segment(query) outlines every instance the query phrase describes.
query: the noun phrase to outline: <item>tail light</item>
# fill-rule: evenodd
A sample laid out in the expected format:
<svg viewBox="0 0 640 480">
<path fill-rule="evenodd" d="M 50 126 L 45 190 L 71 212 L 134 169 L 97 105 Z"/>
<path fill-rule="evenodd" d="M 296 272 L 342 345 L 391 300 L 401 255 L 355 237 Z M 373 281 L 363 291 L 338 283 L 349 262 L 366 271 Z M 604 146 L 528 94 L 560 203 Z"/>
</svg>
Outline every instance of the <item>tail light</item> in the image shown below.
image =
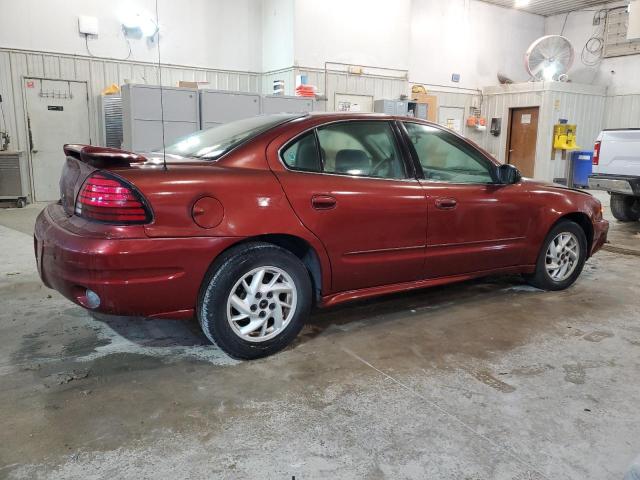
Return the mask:
<svg viewBox="0 0 640 480">
<path fill-rule="evenodd" d="M 601 142 L 600 141 L 596 141 L 594 147 L 594 151 L 592 160 L 592 164 L 595 165 L 599 165 L 599 159 Z"/>
<path fill-rule="evenodd" d="M 129 184 L 120 178 L 101 172 L 97 172 L 88 177 L 81 189 L 76 201 L 75 212 L 80 217 L 105 223 L 116 224 L 137 224 L 148 223 L 151 219 L 150 211 L 141 195 Z"/>
</svg>

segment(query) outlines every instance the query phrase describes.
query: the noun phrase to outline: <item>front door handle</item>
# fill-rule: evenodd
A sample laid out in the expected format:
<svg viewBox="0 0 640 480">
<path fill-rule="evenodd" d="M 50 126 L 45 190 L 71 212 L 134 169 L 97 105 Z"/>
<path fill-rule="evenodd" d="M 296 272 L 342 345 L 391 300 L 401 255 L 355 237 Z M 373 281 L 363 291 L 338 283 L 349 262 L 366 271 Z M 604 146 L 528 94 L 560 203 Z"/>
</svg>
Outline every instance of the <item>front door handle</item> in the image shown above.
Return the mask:
<svg viewBox="0 0 640 480">
<path fill-rule="evenodd" d="M 439 198 L 435 200 L 435 204 L 436 208 L 444 210 L 450 210 L 455 208 L 457 204 L 456 200 L 452 198 Z"/>
<path fill-rule="evenodd" d="M 335 208 L 337 204 L 337 200 L 333 197 L 329 195 L 314 195 L 311 200 L 312 207 L 317 210 L 329 210 Z"/>
</svg>

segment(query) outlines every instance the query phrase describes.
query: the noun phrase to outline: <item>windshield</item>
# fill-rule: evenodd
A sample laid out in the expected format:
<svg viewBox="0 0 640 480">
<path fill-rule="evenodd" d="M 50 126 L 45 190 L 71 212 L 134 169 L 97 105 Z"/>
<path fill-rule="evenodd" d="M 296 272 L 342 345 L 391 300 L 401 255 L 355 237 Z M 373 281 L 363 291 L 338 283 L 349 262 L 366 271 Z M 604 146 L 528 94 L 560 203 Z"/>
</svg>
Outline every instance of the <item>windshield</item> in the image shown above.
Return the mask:
<svg viewBox="0 0 640 480">
<path fill-rule="evenodd" d="M 227 123 L 180 138 L 176 142 L 165 149 L 166 154 L 212 160 L 216 160 L 226 153 L 249 139 L 278 125 L 301 116 L 297 114 L 276 114 L 272 115 L 257 116 Z"/>
</svg>

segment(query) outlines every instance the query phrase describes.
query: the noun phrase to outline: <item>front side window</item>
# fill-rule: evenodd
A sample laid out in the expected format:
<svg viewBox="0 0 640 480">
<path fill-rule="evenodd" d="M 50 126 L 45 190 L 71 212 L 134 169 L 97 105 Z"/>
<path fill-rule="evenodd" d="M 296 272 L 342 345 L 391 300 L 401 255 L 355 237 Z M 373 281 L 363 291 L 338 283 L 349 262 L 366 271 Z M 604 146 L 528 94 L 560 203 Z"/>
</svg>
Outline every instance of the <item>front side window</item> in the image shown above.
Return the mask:
<svg viewBox="0 0 640 480">
<path fill-rule="evenodd" d="M 426 125 L 407 122 L 405 124 L 410 140 L 414 147 L 426 179 L 431 180 L 455 183 L 494 183 L 490 163 L 469 149 L 465 148 L 454 135 L 440 129 Z"/>
<path fill-rule="evenodd" d="M 379 121 L 349 121 L 322 126 L 317 129 L 317 134 L 323 162 L 323 172 L 331 173 L 390 179 L 402 179 L 407 178 L 404 162 L 398 150 L 391 125 L 387 122 Z"/>
</svg>

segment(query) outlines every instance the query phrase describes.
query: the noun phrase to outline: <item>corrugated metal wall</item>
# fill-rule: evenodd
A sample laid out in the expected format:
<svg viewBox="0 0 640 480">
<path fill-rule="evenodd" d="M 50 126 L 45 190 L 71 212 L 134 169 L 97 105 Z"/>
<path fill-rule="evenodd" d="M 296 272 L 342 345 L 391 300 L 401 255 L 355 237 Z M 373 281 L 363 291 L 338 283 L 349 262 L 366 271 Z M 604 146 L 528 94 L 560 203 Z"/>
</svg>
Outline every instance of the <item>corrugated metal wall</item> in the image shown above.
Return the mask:
<svg viewBox="0 0 640 480">
<path fill-rule="evenodd" d="M 296 73 L 294 68 L 288 68 L 275 71 L 266 72 L 262 74 L 262 88 L 261 93 L 268 95 L 273 94 L 273 82 L 276 80 L 284 80 L 285 88 L 285 95 L 295 95 L 295 77 Z"/>
<path fill-rule="evenodd" d="M 627 95 L 621 95 L 609 96 L 606 100 L 604 122 L 604 128 L 640 128 L 640 94 L 631 94 Z"/>
<path fill-rule="evenodd" d="M 543 134 L 538 136 L 538 142 L 541 153 L 537 156 L 542 161 L 540 166 L 536 165 L 536 174 L 537 178 L 549 180 L 568 177 L 569 164 L 568 155 L 563 159 L 559 151 L 552 157 L 553 127 L 560 118 L 567 119 L 569 124 L 577 124 L 577 137 L 576 142 L 580 150 L 593 150 L 595 140 L 602 129 L 606 96 L 604 87 L 590 87 L 576 86 L 580 92 L 549 90 L 545 96 L 543 120 L 539 125 Z M 562 87 L 567 84 L 560 84 L 555 87 Z"/>
<path fill-rule="evenodd" d="M 567 118 L 578 125 L 578 144 L 589 150 L 601 128 L 640 127 L 640 95 L 630 95 L 605 97 L 605 88 L 572 84 L 536 82 L 485 88 L 482 96 L 469 91 L 458 91 L 425 84 L 430 94 L 438 96 L 438 106 L 463 107 L 467 116 L 471 106 L 482 105 L 482 114 L 489 122 L 492 117 L 502 118 L 503 133 L 497 137 L 465 128 L 464 134 L 504 161 L 509 107 L 540 106 L 540 117 L 536 159 L 536 178 L 549 179 L 566 176 L 566 164 L 565 160 L 551 158 L 552 125 L 560 118 Z M 58 79 L 84 81 L 88 84 L 91 135 L 94 143 L 103 144 L 102 127 L 99 112 L 99 96 L 102 89 L 113 83 L 120 85 L 126 82 L 149 84 L 159 84 L 158 68 L 155 64 L 5 49 L 0 48 L 0 93 L 3 98 L 4 121 L 12 138 L 11 149 L 27 150 L 26 114 L 24 109 L 23 78 L 31 76 Z M 209 82 L 208 88 L 271 94 L 275 78 L 285 80 L 285 94 L 294 94 L 296 74 L 306 74 L 309 82 L 327 95 L 326 110 L 334 110 L 335 93 L 371 95 L 375 98 L 396 98 L 409 92 L 410 86 L 405 72 L 397 71 L 379 74 L 383 69 L 362 74 L 351 74 L 348 69 L 320 69 L 296 67 L 267 73 L 241 72 L 162 65 L 162 85 L 175 86 L 180 80 Z"/>
<path fill-rule="evenodd" d="M 529 86 L 527 91 L 519 84 L 487 88 L 483 89 L 484 99 L 484 103 L 482 111 L 482 115 L 486 118 L 488 123 L 494 118 L 500 118 L 502 126 L 500 135 L 496 137 L 492 135 L 487 131 L 482 142 L 483 147 L 503 163 L 505 161 L 506 141 L 507 137 L 509 108 L 542 106 L 543 100 L 543 92 L 539 90 L 533 92 Z"/>
<path fill-rule="evenodd" d="M 550 180 L 557 178 L 566 178 L 568 173 L 567 161 L 561 158 L 561 154 L 552 155 L 553 126 L 561 118 L 566 118 L 569 122 L 577 124 L 577 144 L 585 150 L 591 150 L 595 139 L 602 128 L 605 104 L 605 87 L 558 83 L 532 82 L 484 88 L 485 103 L 483 114 L 489 123 L 492 117 L 502 118 L 502 133 L 496 138 L 487 131 L 482 145 L 502 162 L 505 162 L 509 112 L 511 108 L 536 106 L 540 107 L 536 151 L 535 179 Z"/>
<path fill-rule="evenodd" d="M 56 79 L 85 81 L 88 85 L 90 118 L 91 118 L 91 137 L 94 143 L 102 144 L 102 130 L 99 115 L 99 95 L 104 88 L 113 83 L 120 85 L 128 81 L 133 83 L 158 84 L 159 80 L 158 67 L 152 64 L 127 61 L 116 61 L 97 58 L 0 49 L 0 93 L 3 97 L 3 107 L 8 130 L 12 138 L 12 149 L 27 150 L 26 119 L 23 98 L 23 78 L 29 76 Z M 241 72 L 162 65 L 162 84 L 168 86 L 176 86 L 179 80 L 209 82 L 208 88 L 251 92 L 258 92 L 261 88 L 261 74 L 252 72 Z"/>
<path fill-rule="evenodd" d="M 465 120 L 471 113 L 471 107 L 481 108 L 484 99 L 478 90 L 477 94 L 470 90 L 464 90 L 458 91 L 446 90 L 441 87 L 435 86 L 431 86 L 425 85 L 429 95 L 437 96 L 437 102 L 438 110 L 442 107 L 447 107 L 464 108 L 464 114 Z M 484 137 L 483 133 L 471 128 L 466 127 L 466 121 L 461 133 L 470 139 L 480 144 Z M 440 122 L 439 116 L 437 115 L 437 121 Z"/>
<path fill-rule="evenodd" d="M 307 83 L 318 87 L 318 91 L 324 93 L 327 98 L 326 110 L 331 111 L 335 109 L 335 93 L 348 94 L 371 95 L 376 99 L 395 99 L 408 94 L 408 82 L 406 78 L 406 72 L 401 76 L 390 76 L 363 74 L 351 74 L 347 71 L 317 69 L 300 67 L 294 70 L 294 84 L 296 75 L 301 74 L 307 76 Z"/>
</svg>

